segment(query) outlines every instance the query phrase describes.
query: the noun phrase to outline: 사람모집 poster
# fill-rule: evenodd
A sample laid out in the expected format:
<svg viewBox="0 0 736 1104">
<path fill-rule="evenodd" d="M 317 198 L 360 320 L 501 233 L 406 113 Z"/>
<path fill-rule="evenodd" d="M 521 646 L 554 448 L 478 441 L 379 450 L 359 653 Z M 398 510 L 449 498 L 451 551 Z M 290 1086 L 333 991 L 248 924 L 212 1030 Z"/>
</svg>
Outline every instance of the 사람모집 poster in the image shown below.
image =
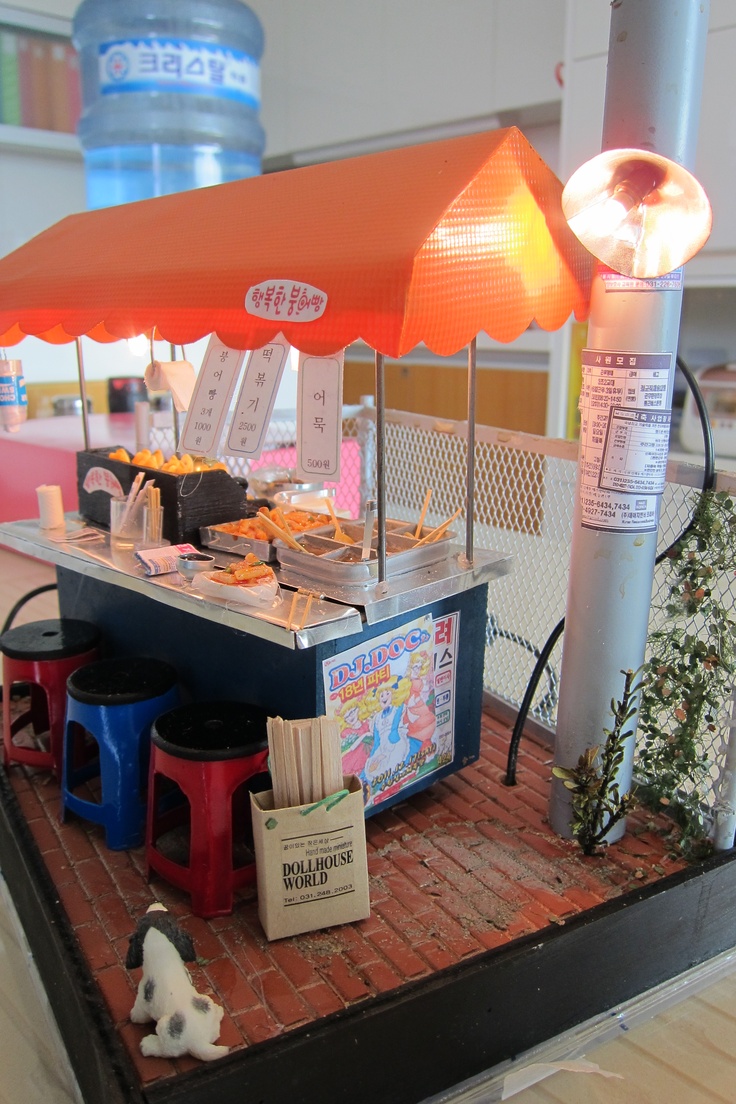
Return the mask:
<svg viewBox="0 0 736 1104">
<path fill-rule="evenodd" d="M 323 662 L 326 716 L 338 719 L 340 726 L 343 774 L 357 776 L 362 784 L 366 808 L 376 806 L 410 784 L 450 763 L 454 756 L 454 697 L 459 611 L 434 619 L 428 614 Z"/>
</svg>

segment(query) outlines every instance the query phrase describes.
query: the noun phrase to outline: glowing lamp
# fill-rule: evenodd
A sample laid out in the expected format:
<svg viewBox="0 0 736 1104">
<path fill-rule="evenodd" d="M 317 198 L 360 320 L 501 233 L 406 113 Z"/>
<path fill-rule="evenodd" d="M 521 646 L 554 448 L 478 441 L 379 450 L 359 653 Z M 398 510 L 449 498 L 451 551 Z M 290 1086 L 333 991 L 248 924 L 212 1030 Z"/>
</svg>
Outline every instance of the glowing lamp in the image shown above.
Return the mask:
<svg viewBox="0 0 736 1104">
<path fill-rule="evenodd" d="M 638 149 L 620 149 L 605 152 L 584 164 L 572 176 L 561 194 L 563 211 L 571 230 L 591 253 L 614 271 L 630 277 L 651 278 L 669 273 L 683 264 L 699 251 L 709 236 L 712 222 L 711 208 L 704 190 L 694 176 L 681 166 L 663 156 Z"/>
</svg>

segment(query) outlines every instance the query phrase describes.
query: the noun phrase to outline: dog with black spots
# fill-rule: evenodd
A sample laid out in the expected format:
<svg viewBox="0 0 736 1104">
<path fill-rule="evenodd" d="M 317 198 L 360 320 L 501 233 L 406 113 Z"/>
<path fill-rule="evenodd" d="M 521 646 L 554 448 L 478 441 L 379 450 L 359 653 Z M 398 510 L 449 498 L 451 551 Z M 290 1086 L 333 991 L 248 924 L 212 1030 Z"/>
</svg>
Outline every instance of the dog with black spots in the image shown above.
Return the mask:
<svg viewBox="0 0 736 1104">
<path fill-rule="evenodd" d="M 199 1060 L 210 1061 L 228 1054 L 228 1046 L 214 1045 L 219 1035 L 223 1011 L 209 996 L 198 994 L 192 982 L 185 963 L 197 960 L 192 939 L 174 920 L 162 904 L 153 903 L 139 922 L 129 942 L 126 964 L 127 969 L 143 968 L 143 972 L 130 1018 L 133 1023 L 157 1022 L 155 1034 L 146 1035 L 141 1041 L 140 1048 L 143 1055 L 174 1058 L 188 1053 Z"/>
</svg>

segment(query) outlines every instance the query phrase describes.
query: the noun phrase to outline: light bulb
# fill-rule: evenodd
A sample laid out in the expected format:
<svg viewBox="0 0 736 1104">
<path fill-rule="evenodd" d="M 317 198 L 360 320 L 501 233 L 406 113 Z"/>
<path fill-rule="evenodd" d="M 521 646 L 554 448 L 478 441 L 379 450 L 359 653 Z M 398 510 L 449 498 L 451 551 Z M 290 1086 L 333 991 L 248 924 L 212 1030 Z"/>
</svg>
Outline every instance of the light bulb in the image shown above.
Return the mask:
<svg viewBox="0 0 736 1104">
<path fill-rule="evenodd" d="M 656 277 L 672 271 L 694 255 L 707 239 L 711 224 L 710 206 L 702 187 L 687 170 L 662 156 L 642 150 L 627 149 L 607 151 L 583 165 L 570 179 L 563 192 L 562 206 L 570 228 L 591 253 L 615 271 L 638 278 Z"/>
</svg>

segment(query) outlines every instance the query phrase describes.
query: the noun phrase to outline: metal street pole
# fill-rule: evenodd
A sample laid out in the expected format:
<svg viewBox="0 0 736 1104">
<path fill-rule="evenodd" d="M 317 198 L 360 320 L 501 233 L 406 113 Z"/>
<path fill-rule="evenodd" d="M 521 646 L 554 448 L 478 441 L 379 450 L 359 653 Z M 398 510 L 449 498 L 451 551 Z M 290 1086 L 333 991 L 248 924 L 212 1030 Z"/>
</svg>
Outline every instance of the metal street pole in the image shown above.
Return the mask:
<svg viewBox="0 0 736 1104">
<path fill-rule="evenodd" d="M 554 759 L 556 765 L 574 768 L 585 749 L 604 743 L 604 729 L 612 728 L 611 700 L 620 700 L 624 683 L 622 671 L 639 669 L 644 660 L 656 552 L 658 520 L 667 459 L 668 435 L 682 297 L 682 270 L 653 280 L 626 279 L 601 268 L 594 280 L 581 398 L 581 436 Z M 696 143 L 709 10 L 703 0 L 613 0 L 611 14 L 602 150 L 636 148 L 662 155 L 692 171 Z M 571 837 L 571 795 L 559 779 L 553 779 L 549 812 L 551 827 L 560 835 Z M 634 751 L 633 736 L 617 779 L 622 793 L 631 785 Z M 622 821 L 611 830 L 609 840 L 620 838 L 626 827 Z"/>
</svg>

